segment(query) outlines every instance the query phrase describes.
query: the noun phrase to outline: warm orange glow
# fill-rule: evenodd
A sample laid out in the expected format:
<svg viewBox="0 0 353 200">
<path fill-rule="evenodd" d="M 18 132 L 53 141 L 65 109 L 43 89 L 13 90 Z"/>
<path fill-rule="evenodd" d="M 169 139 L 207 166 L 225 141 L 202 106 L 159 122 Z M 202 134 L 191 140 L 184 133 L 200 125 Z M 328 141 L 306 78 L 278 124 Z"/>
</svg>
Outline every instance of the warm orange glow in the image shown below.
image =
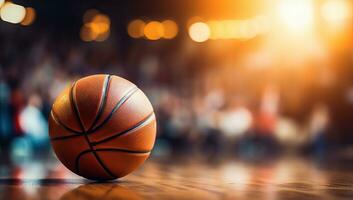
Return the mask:
<svg viewBox="0 0 353 200">
<path fill-rule="evenodd" d="M 92 31 L 98 34 L 105 32 L 109 30 L 109 24 L 107 23 L 91 22 L 92 23 L 87 23 L 84 25 L 90 28 L 91 28 Z"/>
<path fill-rule="evenodd" d="M 269 21 L 268 17 L 260 15 L 258 16 L 257 16 L 251 20 L 252 25 L 253 25 L 256 30 L 257 33 L 259 34 L 263 34 L 268 32 L 270 28 Z"/>
<path fill-rule="evenodd" d="M 96 23 L 93 22 L 85 24 L 86 27 L 87 25 L 88 29 L 89 27 L 91 31 L 97 35 L 101 34 L 102 33 L 106 32 L 110 29 L 109 28 L 108 24 L 102 23 Z"/>
<path fill-rule="evenodd" d="M 97 38 L 96 36 L 95 41 L 100 41 L 98 42 L 105 41 L 107 38 L 108 40 L 109 34 L 110 36 L 110 31 L 109 30 L 107 31 L 97 35 Z"/>
<path fill-rule="evenodd" d="M 4 4 L 5 0 L 0 0 L 0 7 Z"/>
<path fill-rule="evenodd" d="M 107 24 L 105 25 L 110 26 L 110 20 L 108 16 L 104 14 L 98 14 L 96 15 L 95 15 L 92 21 L 93 23 L 102 24 Z"/>
<path fill-rule="evenodd" d="M 151 21 L 145 26 L 144 30 L 144 34 L 147 39 L 152 40 L 157 40 L 163 37 L 164 33 L 163 27 L 161 23 L 156 21 Z"/>
<path fill-rule="evenodd" d="M 144 21 L 138 19 L 130 22 L 127 28 L 127 31 L 130 37 L 135 38 L 140 38 L 144 36 L 145 36 L 146 39 L 151 40 L 157 40 L 162 38 L 167 39 L 171 39 L 175 37 L 177 35 L 178 31 L 178 27 L 176 23 L 174 21 L 170 20 L 166 20 L 162 22 L 154 21 L 152 21 L 146 24 L 145 23 Z"/>
<path fill-rule="evenodd" d="M 21 25 L 27 26 L 32 24 L 36 16 L 36 13 L 34 9 L 30 7 L 27 7 L 26 10 L 26 14 L 24 19 L 22 20 Z"/>
<path fill-rule="evenodd" d="M 1 8 L 0 11 L 0 15 L 1 19 L 7 22 L 16 24 L 21 22 L 25 17 L 26 13 L 26 9 L 22 6 L 10 2 L 6 2 Z"/>
<path fill-rule="evenodd" d="M 135 38 L 140 38 L 144 36 L 144 28 L 146 24 L 142 20 L 136 19 L 138 20 L 134 20 L 130 22 L 128 26 L 127 31 L 130 37 Z"/>
<path fill-rule="evenodd" d="M 162 22 L 163 30 L 164 28 L 164 33 L 163 38 L 167 39 L 171 39 L 175 37 L 177 35 L 178 31 L 178 27 L 176 23 L 174 21 L 170 20 L 166 20 Z"/>
<path fill-rule="evenodd" d="M 249 39 L 254 37 L 260 34 L 267 32 L 268 28 L 267 23 L 265 23 L 265 18 L 259 17 L 249 19 L 245 20 L 219 20 L 221 21 L 214 20 L 207 22 L 208 25 L 210 29 L 210 38 L 213 39 Z"/>
<path fill-rule="evenodd" d="M 87 11 L 84 17 L 84 21 L 86 21 L 86 22 L 81 29 L 80 34 L 81 39 L 84 41 L 103 41 L 107 39 L 109 37 L 110 33 L 110 25 L 111 23 L 109 18 L 107 15 L 99 13 L 95 10 L 91 10 Z"/>
<path fill-rule="evenodd" d="M 250 20 L 246 20 L 243 24 L 243 26 L 241 30 L 243 30 L 243 31 L 240 38 L 243 39 L 250 39 L 255 37 L 263 31 L 263 30 L 260 29 L 263 27 L 259 28 L 258 23 L 256 20 L 252 19 Z"/>
<path fill-rule="evenodd" d="M 277 11 L 278 17 L 282 24 L 292 31 L 306 31 L 311 28 L 313 24 L 314 12 L 312 0 L 280 0 L 278 5 L 277 7 Z"/>
<path fill-rule="evenodd" d="M 348 0 L 326 0 L 323 4 L 321 8 L 321 14 L 324 20 L 329 23 L 333 26 L 339 26 L 345 24 L 348 20 L 352 18 L 352 2 Z"/>
<path fill-rule="evenodd" d="M 193 24 L 189 27 L 189 35 L 192 40 L 196 42 L 203 42 L 208 40 L 210 36 L 210 30 L 209 26 L 205 23 L 201 22 L 197 22 Z"/>
<path fill-rule="evenodd" d="M 210 32 L 210 39 L 217 39 L 221 38 L 221 36 L 225 35 L 226 29 L 225 31 L 224 23 L 220 23 L 219 21 L 213 20 L 207 23 L 211 31 Z"/>
</svg>

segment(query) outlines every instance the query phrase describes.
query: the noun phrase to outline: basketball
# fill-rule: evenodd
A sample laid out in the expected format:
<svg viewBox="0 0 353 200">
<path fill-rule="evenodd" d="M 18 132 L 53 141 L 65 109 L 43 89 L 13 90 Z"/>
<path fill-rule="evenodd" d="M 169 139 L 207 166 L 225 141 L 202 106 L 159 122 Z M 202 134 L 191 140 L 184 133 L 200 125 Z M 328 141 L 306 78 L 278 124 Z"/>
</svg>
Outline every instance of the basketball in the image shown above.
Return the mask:
<svg viewBox="0 0 353 200">
<path fill-rule="evenodd" d="M 100 74 L 89 76 L 80 79 L 62 91 L 53 104 L 49 118 L 49 133 L 52 146 L 57 157 L 66 167 L 76 174 L 89 179 L 96 180 L 110 180 L 122 177 L 130 173 L 141 165 L 149 156 L 154 144 L 156 135 L 156 120 L 152 105 L 143 92 L 135 85 L 127 80 L 117 76 Z"/>
</svg>

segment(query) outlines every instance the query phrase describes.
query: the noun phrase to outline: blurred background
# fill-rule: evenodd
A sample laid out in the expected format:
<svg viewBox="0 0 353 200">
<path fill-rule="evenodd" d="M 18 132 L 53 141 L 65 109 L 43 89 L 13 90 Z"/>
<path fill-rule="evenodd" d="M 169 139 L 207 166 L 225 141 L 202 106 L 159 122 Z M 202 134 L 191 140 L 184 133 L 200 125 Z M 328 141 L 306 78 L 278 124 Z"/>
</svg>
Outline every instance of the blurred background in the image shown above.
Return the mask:
<svg viewBox="0 0 353 200">
<path fill-rule="evenodd" d="M 3 165 L 15 165 L 38 157 L 55 160 L 49 144 L 47 119 L 54 99 L 63 88 L 83 76 L 99 73 L 108 73 L 123 77 L 137 84 L 151 100 L 156 113 L 158 124 L 158 136 L 152 159 L 169 158 L 174 155 L 190 159 L 198 158 L 213 161 L 228 159 L 252 161 L 272 160 L 294 155 L 312 159 L 319 162 L 326 160 L 343 160 L 351 163 L 353 159 L 353 1 L 349 0 L 192 0 L 164 1 L 160 0 L 140 1 L 107 1 L 89 0 L 81 1 L 59 0 L 48 1 L 34 0 L 18 0 L 8 1 L 0 0 L 0 154 Z"/>
</svg>

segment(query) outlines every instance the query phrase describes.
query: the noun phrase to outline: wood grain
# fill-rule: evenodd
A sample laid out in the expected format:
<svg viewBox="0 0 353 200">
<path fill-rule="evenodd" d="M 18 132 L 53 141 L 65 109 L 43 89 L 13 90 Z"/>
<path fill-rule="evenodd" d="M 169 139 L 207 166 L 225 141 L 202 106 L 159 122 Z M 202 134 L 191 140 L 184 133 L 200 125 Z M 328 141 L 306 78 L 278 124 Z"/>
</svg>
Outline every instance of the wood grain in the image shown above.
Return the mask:
<svg viewBox="0 0 353 200">
<path fill-rule="evenodd" d="M 39 166 L 46 170 L 44 174 L 37 174 L 29 170 L 35 170 L 31 165 L 20 168 L 10 167 L 11 175 L 2 173 L 0 180 L 0 199 L 37 199 L 62 200 L 115 199 L 254 199 L 258 200 L 267 199 L 353 199 L 353 175 L 352 168 L 347 167 L 341 169 L 325 167 L 321 164 L 316 164 L 309 160 L 301 159 L 283 159 L 278 161 L 264 164 L 256 164 L 237 161 L 226 161 L 214 164 L 207 164 L 207 162 L 193 161 L 169 162 L 159 162 L 152 160 L 148 161 L 144 166 L 132 174 L 118 181 L 101 183 L 88 181 L 80 178 L 68 171 L 58 163 L 55 168 L 50 170 L 48 164 L 43 163 Z M 2 165 L 2 169 L 7 167 Z"/>
</svg>

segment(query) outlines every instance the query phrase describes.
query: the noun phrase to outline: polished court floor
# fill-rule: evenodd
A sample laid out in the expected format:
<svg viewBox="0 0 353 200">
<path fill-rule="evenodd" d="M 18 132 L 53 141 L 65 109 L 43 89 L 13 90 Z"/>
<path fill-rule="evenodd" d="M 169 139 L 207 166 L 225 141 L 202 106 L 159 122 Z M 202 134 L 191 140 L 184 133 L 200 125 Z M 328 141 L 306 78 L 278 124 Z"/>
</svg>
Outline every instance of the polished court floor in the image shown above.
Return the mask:
<svg viewBox="0 0 353 200">
<path fill-rule="evenodd" d="M 285 158 L 272 162 L 258 164 L 233 160 L 223 161 L 211 164 L 205 161 L 180 161 L 176 162 L 158 161 L 151 159 L 146 162 L 144 166 L 135 172 L 117 181 L 105 183 L 90 182 L 79 177 L 66 170 L 62 165 L 56 162 L 32 161 L 19 165 L 8 166 L 2 163 L 0 169 L 0 199 L 7 200 L 15 199 L 24 200 L 40 199 L 51 200 L 82 200 L 105 199 L 254 199 L 258 200 L 271 199 L 353 199 L 353 171 L 349 163 L 336 165 L 332 162 L 322 163 L 300 158 Z"/>
</svg>

